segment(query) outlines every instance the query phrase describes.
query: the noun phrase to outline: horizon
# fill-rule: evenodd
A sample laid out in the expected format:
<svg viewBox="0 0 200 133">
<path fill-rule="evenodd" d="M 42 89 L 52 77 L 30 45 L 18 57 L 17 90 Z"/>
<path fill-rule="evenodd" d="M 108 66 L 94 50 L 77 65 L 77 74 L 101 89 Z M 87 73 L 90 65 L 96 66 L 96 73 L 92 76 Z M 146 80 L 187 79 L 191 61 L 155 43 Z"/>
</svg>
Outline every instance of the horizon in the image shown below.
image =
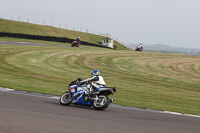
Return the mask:
<svg viewBox="0 0 200 133">
<path fill-rule="evenodd" d="M 146 45 L 147 46 L 154 46 L 155 48 L 155 45 L 161 45 L 158 47 L 162 47 L 165 48 L 163 47 L 177 48 L 189 49 L 193 49 L 200 50 L 200 48 L 190 47 L 185 47 L 177 46 L 173 46 L 166 44 L 143 44 L 144 49 Z M 140 44 L 129 43 L 128 44 L 136 46 Z"/>
</svg>

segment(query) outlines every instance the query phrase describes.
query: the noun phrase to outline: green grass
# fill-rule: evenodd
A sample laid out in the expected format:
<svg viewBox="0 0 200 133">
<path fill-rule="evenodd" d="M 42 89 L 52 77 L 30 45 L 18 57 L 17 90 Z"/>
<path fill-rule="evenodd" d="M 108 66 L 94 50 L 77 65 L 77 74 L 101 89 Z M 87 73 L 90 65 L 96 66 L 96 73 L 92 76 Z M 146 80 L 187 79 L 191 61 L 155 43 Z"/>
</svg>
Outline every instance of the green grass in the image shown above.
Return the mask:
<svg viewBox="0 0 200 133">
<path fill-rule="evenodd" d="M 99 69 L 107 84 L 107 86 L 117 86 L 117 91 L 113 97 L 116 101 L 114 103 L 128 106 L 132 106 L 162 110 L 166 110 L 190 114 L 200 115 L 200 57 L 196 56 L 190 56 L 167 54 L 128 51 L 122 50 L 112 50 L 100 48 L 70 48 L 31 46 L 22 46 L 0 45 L 0 86 L 21 90 L 38 92 L 56 95 L 60 95 L 66 90 L 69 83 L 79 77 L 85 79 L 89 77 L 92 70 L 95 69 Z"/>
<path fill-rule="evenodd" d="M 2 19 L 0 19 L 0 32 L 18 33 L 25 34 L 35 35 L 48 36 L 65 37 L 72 39 L 76 39 L 79 35 L 81 37 L 81 41 L 85 41 L 87 42 L 96 44 L 101 45 L 101 39 L 104 38 L 105 38 L 105 36 L 101 36 L 93 34 L 81 32 L 69 30 L 57 28 L 49 26 L 39 25 L 29 23 L 14 21 Z M 114 43 L 116 43 L 119 50 L 127 50 L 127 48 L 117 42 Z"/>
<path fill-rule="evenodd" d="M 200 57 L 196 56 L 190 56 L 167 54 L 140 52 L 136 52 L 128 50 L 124 46 L 117 44 L 119 50 L 113 50 L 102 48 L 89 47 L 85 48 L 58 47 L 30 46 L 4 45 L 0 45 L 0 86 L 21 90 L 57 95 L 61 95 L 66 90 L 69 83 L 79 77 L 85 79 L 89 77 L 92 70 L 95 69 L 99 69 L 107 84 L 107 86 L 117 86 L 117 91 L 113 97 L 116 104 L 161 110 L 165 110 L 191 114 L 200 115 Z M 80 36 L 82 41 L 98 44 L 100 45 L 101 36 L 91 34 L 45 26 L 0 19 L 0 32 L 20 33 L 25 34 L 49 36 L 65 37 L 74 39 L 78 36 Z M 26 42 L 41 43 L 64 45 L 70 45 L 72 44 L 54 42 L 40 41 L 12 38 L 0 37 L 0 41 Z"/>
</svg>

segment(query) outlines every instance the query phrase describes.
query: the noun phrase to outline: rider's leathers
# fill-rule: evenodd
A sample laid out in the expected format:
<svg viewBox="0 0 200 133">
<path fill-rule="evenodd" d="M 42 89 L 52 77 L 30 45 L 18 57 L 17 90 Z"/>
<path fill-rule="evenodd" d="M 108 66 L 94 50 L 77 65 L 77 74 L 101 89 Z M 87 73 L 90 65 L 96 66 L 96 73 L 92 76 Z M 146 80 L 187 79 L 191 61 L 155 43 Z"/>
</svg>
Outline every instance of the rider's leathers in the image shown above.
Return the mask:
<svg viewBox="0 0 200 133">
<path fill-rule="evenodd" d="M 90 93 L 92 90 L 91 89 L 95 90 L 96 89 L 100 87 L 105 87 L 106 85 L 106 84 L 102 76 L 94 76 L 91 78 L 89 78 L 85 80 L 83 80 L 82 79 L 81 84 L 87 83 L 85 82 L 91 81 L 92 82 L 93 80 L 93 83 L 90 84 L 92 84 L 92 88 L 87 88 L 90 89 Z"/>
</svg>

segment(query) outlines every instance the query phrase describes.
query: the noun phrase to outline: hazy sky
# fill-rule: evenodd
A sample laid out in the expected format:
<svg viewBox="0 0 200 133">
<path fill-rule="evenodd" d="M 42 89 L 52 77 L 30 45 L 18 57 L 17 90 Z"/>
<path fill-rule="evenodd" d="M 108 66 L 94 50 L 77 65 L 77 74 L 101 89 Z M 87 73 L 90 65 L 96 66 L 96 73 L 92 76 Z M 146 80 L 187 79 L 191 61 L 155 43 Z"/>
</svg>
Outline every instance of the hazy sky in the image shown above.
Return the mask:
<svg viewBox="0 0 200 133">
<path fill-rule="evenodd" d="M 90 33 L 105 34 L 109 33 L 128 43 L 159 44 L 165 44 L 177 47 L 187 47 L 200 48 L 200 0 L 0 0 L 0 15 L 5 19 L 19 20 L 19 16 L 21 21 L 26 21 L 29 17 L 29 22 L 34 23 L 41 24 L 45 23 L 46 24 L 64 28 L 73 29 L 80 31 L 86 31 L 87 28 Z"/>
</svg>

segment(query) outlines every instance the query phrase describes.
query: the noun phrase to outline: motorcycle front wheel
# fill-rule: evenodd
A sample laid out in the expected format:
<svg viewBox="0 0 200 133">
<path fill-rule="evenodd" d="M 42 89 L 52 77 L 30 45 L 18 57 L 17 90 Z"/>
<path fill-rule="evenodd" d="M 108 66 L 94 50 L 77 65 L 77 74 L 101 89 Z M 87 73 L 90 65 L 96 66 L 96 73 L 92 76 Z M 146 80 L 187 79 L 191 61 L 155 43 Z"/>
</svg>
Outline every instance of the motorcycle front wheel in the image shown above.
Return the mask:
<svg viewBox="0 0 200 133">
<path fill-rule="evenodd" d="M 71 104 L 72 102 L 73 96 L 72 98 L 72 93 L 71 93 L 69 91 L 65 92 L 60 98 L 59 101 L 61 105 L 65 105 L 66 106 Z"/>
<path fill-rule="evenodd" d="M 105 109 L 109 106 L 110 102 L 110 98 L 109 100 L 108 96 L 104 95 L 100 95 L 98 96 L 99 100 L 95 101 L 94 100 L 92 104 L 95 110 L 104 110 Z"/>
</svg>

